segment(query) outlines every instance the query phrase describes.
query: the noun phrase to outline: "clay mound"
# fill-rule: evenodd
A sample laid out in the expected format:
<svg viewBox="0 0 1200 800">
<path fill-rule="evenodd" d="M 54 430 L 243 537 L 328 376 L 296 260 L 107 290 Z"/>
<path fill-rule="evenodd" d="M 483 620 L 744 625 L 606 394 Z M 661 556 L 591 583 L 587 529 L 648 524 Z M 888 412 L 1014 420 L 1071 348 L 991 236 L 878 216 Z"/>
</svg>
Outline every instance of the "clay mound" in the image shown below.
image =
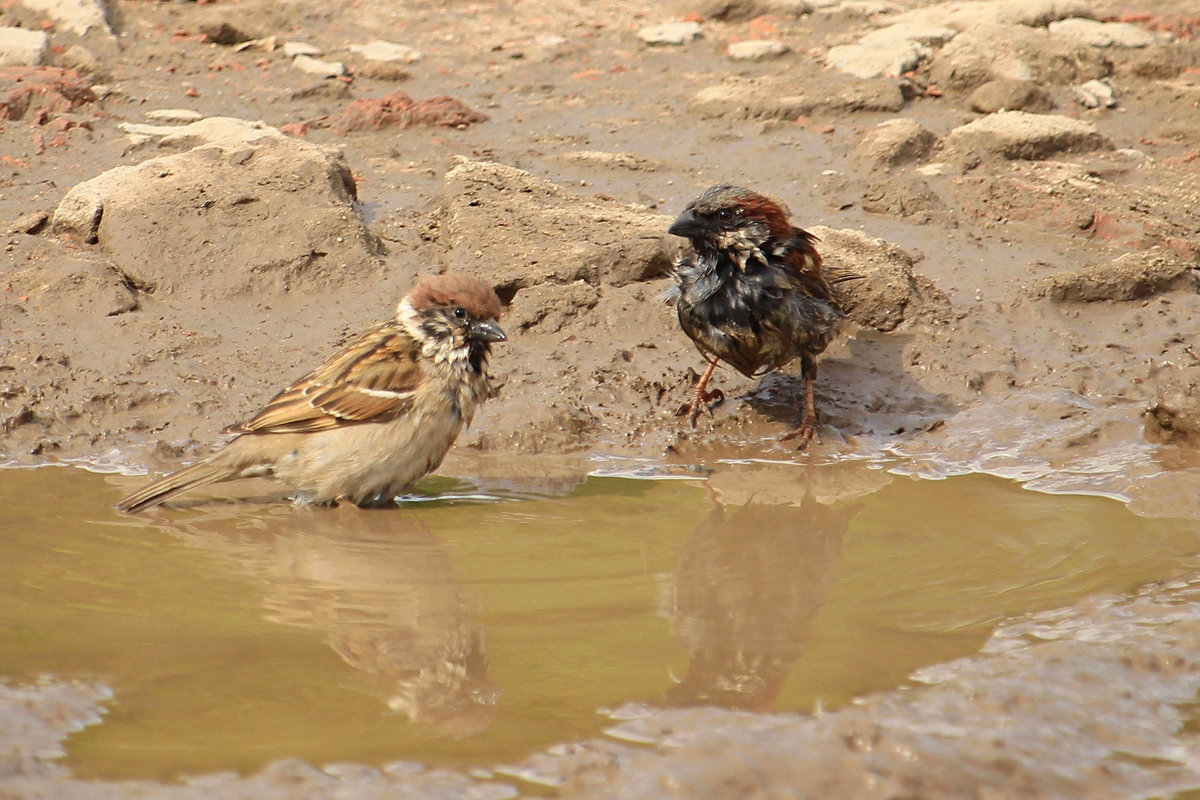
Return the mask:
<svg viewBox="0 0 1200 800">
<path fill-rule="evenodd" d="M 256 291 L 286 291 L 301 286 L 316 288 L 340 285 L 379 270 L 378 244 L 354 208 L 355 182 L 340 155 L 285 136 L 273 129 L 232 119 L 220 126 L 209 120 L 184 129 L 174 139 L 199 145 L 186 152 L 151 159 L 140 164 L 115 168 L 70 190 L 54 214 L 54 230 L 99 246 L 132 286 L 148 291 L 217 297 Z"/>
</svg>

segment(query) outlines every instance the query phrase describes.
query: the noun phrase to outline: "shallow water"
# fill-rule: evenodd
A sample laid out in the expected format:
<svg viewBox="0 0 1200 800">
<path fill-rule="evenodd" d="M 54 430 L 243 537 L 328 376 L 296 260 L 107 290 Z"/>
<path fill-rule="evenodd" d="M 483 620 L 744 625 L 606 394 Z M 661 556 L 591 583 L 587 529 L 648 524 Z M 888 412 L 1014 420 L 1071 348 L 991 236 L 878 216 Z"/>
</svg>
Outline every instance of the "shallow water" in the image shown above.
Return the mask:
<svg viewBox="0 0 1200 800">
<path fill-rule="evenodd" d="M 110 508 L 138 479 L 57 468 L 0 471 L 0 564 L 0 679 L 21 683 L 41 675 L 99 678 L 113 688 L 105 720 L 70 737 L 65 762 L 80 778 L 173 778 L 186 774 L 253 769 L 280 757 L 381 764 L 401 760 L 463 765 L 509 762 L 547 745 L 601 732 L 610 722 L 601 710 L 630 699 L 665 705 L 708 703 L 774 711 L 832 708 L 870 691 L 903 685 L 913 669 L 976 651 L 999 620 L 1105 591 L 1120 592 L 1197 566 L 1199 523 L 1136 517 L 1107 498 L 1039 495 L 1000 479 L 974 476 L 932 482 L 894 476 L 861 461 L 823 465 L 715 463 L 707 479 L 659 481 L 594 476 L 557 497 L 481 490 L 440 478 L 425 486 L 450 498 L 383 511 L 296 508 L 283 504 L 209 502 L 131 518 Z"/>
</svg>

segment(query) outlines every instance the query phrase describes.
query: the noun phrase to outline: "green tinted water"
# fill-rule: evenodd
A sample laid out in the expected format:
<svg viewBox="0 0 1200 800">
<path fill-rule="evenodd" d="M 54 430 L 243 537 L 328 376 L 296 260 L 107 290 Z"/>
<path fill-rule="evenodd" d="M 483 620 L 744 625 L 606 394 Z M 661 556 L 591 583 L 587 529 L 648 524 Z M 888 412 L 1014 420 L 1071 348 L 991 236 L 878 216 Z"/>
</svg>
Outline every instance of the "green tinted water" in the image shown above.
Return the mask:
<svg viewBox="0 0 1200 800">
<path fill-rule="evenodd" d="M 498 496 L 491 502 L 460 500 L 408 504 L 398 510 L 306 509 L 280 504 L 204 504 L 131 519 L 110 509 L 138 480 L 64 469 L 0 470 L 0 680 L 19 682 L 42 676 L 100 678 L 115 692 L 103 721 L 69 738 L 67 764 L 81 777 L 169 779 L 187 773 L 255 769 L 276 758 L 294 756 L 316 763 L 411 760 L 462 765 L 507 762 L 553 743 L 600 733 L 609 721 L 599 710 L 630 700 L 659 704 L 709 703 L 775 711 L 831 708 L 867 691 L 899 686 L 914 668 L 974 652 L 1004 616 L 1061 605 L 1100 591 L 1120 591 L 1197 566 L 1198 523 L 1138 518 L 1110 499 L 1037 495 L 1002 480 L 975 476 L 933 482 L 895 477 L 856 462 L 820 466 L 720 463 L 708 480 L 645 481 L 592 477 L 563 497 Z"/>
</svg>

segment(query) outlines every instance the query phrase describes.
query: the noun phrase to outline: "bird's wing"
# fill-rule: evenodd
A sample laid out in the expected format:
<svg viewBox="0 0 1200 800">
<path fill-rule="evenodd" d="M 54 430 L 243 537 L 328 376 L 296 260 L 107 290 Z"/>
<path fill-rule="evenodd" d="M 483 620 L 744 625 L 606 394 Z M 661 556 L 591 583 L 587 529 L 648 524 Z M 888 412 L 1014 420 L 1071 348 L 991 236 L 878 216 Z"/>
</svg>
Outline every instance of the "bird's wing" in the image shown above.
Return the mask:
<svg viewBox="0 0 1200 800">
<path fill-rule="evenodd" d="M 388 322 L 373 328 L 317 369 L 282 391 L 249 421 L 225 429 L 232 433 L 286 433 L 323 431 L 354 423 L 387 421 L 411 409 L 415 394 L 424 378 L 417 360 L 417 344 L 396 323 Z"/>
</svg>

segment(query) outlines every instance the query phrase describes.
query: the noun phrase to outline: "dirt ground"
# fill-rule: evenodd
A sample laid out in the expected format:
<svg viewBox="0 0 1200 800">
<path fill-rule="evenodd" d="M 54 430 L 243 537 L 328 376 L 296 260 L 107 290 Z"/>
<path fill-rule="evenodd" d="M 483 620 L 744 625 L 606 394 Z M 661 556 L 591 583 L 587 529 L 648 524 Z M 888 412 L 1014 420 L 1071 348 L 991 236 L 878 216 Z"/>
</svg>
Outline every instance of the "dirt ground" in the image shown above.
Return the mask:
<svg viewBox="0 0 1200 800">
<path fill-rule="evenodd" d="M 444 470 L 502 479 L 510 455 L 634 456 L 670 466 L 720 456 L 789 458 L 776 436 L 798 422 L 799 381 L 789 372 L 751 383 L 726 369 L 716 378 L 731 399 L 694 432 L 673 416 L 702 362 L 659 298 L 679 242 L 665 233 L 672 217 L 708 184 L 734 182 L 781 198 L 797 223 L 819 234 L 829 261 L 867 276 L 846 290 L 851 322 L 820 362 L 820 439 L 803 458 L 870 457 L 919 475 L 984 471 L 1026 481 L 1033 489 L 1109 493 L 1147 516 L 1200 516 L 1200 357 L 1191 338 L 1200 320 L 1200 20 L 1187 0 L 911 3 L 907 0 L 691 0 L 649 5 L 622 0 L 171 2 L 121 0 L 86 32 L 67 13 L 88 3 L 3 3 L 0 24 L 48 33 L 49 50 L 25 65 L 0 66 L 0 461 L 16 465 L 69 461 L 133 470 L 173 468 L 221 442 L 220 428 L 246 416 L 365 325 L 385 317 L 418 275 L 454 268 L 491 280 L 508 306 L 503 323 L 511 338 L 493 357 L 503 394 L 483 409 Z M 648 44 L 647 25 L 688 22 L 679 44 Z M 777 41 L 762 60 L 734 60 L 730 45 Z M 908 56 L 877 75 L 841 57 Z M 388 61 L 363 46 L 378 38 L 417 49 Z M 1074 17 L 1124 25 L 1089 28 Z"/>
</svg>

